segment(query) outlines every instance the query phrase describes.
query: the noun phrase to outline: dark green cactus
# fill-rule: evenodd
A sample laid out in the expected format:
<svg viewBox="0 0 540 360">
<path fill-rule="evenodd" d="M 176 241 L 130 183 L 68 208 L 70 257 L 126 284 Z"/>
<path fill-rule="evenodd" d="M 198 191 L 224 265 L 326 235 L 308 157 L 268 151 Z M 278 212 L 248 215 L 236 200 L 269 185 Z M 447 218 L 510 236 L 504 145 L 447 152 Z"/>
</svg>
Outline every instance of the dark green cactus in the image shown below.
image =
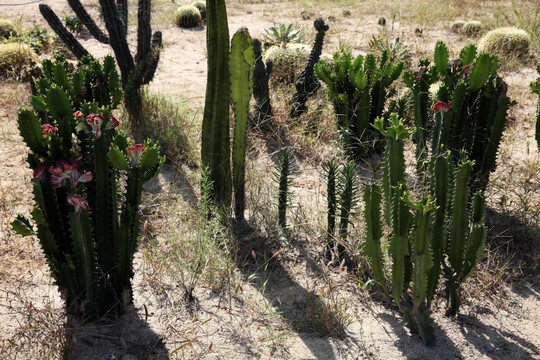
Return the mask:
<svg viewBox="0 0 540 360">
<path fill-rule="evenodd" d="M 143 126 L 142 109 L 142 101 L 140 91 L 140 87 L 152 80 L 159 60 L 159 55 L 162 44 L 161 39 L 161 32 L 158 31 L 151 35 L 150 17 L 151 13 L 151 0 L 138 0 L 138 27 L 137 52 L 134 58 L 128 46 L 127 35 L 128 9 L 126 0 L 99 0 L 108 35 L 99 29 L 79 0 L 68 0 L 68 3 L 81 21 L 98 41 L 108 44 L 112 47 L 121 73 L 121 81 L 124 92 L 124 104 L 131 121 L 138 126 Z M 40 4 L 39 8 L 42 15 L 51 27 L 77 58 L 81 59 L 90 53 L 82 46 L 64 26 L 49 6 L 45 4 Z"/>
<path fill-rule="evenodd" d="M 111 312 L 122 312 L 132 301 L 131 279 L 133 275 L 133 257 L 136 250 L 139 231 L 139 207 L 143 183 L 156 175 L 164 159 L 160 157 L 156 145 L 150 142 L 143 144 L 133 145 L 122 135 L 115 133 L 120 122 L 111 115 L 109 107 L 86 101 L 74 115 L 69 95 L 55 83 L 42 94 L 48 123 L 42 125 L 38 116 L 30 110 L 21 110 L 19 114 L 19 128 L 23 139 L 29 148 L 28 163 L 34 171 L 33 181 L 35 206 L 32 217 L 36 230 L 30 221 L 20 216 L 13 222 L 13 229 L 22 235 L 37 234 L 53 276 L 65 301 L 68 312 L 79 315 L 84 319 L 96 320 Z M 116 184 L 118 178 L 125 178 L 127 185 L 125 191 Z"/>
<path fill-rule="evenodd" d="M 342 168 L 341 176 L 338 179 L 337 187 L 338 191 L 339 201 L 339 241 L 337 245 L 337 257 L 340 261 L 344 259 L 346 250 L 345 245 L 348 239 L 348 229 L 350 218 L 358 199 L 358 185 L 356 181 L 356 168 L 354 163 L 349 163 Z"/>
<path fill-rule="evenodd" d="M 229 62 L 231 90 L 231 100 L 233 107 L 235 121 L 233 145 L 232 155 L 233 175 L 234 205 L 235 215 L 236 219 L 243 219 L 245 206 L 245 168 L 246 146 L 247 127 L 249 116 L 249 105 L 253 90 L 253 75 L 254 57 L 252 40 L 247 28 L 241 28 L 234 35 L 231 42 L 231 49 L 229 57 Z"/>
<path fill-rule="evenodd" d="M 285 148 L 278 153 L 276 159 L 276 171 L 274 174 L 274 180 L 279 184 L 278 197 L 278 223 L 280 232 L 279 239 L 282 246 L 288 245 L 289 241 L 289 234 L 287 226 L 287 211 L 290 195 L 291 197 L 290 186 L 293 180 L 293 174 L 296 169 L 296 164 L 293 151 L 289 149 Z"/>
<path fill-rule="evenodd" d="M 323 170 L 325 175 L 327 187 L 327 240 L 326 249 L 325 249 L 327 258 L 332 258 L 332 253 L 334 252 L 335 244 L 336 211 L 337 209 L 336 182 L 336 178 L 339 166 L 335 161 L 328 161 L 323 166 Z"/>
<path fill-rule="evenodd" d="M 210 172 L 210 178 L 214 190 L 213 197 L 224 211 L 228 212 L 231 204 L 232 190 L 232 182 L 230 152 L 229 121 L 230 91 L 230 79 L 228 58 L 229 48 L 229 35 L 225 0 L 208 0 L 207 5 L 207 40 L 208 62 L 208 74 L 202 130 L 201 157 L 203 166 L 208 168 Z"/>
<path fill-rule="evenodd" d="M 315 30 L 317 31 L 313 47 L 308 60 L 302 72 L 298 77 L 295 86 L 296 90 L 292 99 L 292 106 L 290 112 L 290 117 L 295 119 L 307 110 L 306 103 L 309 97 L 316 93 L 321 85 L 314 73 L 314 67 L 319 61 L 322 51 L 325 34 L 329 29 L 329 26 L 325 24 L 323 18 L 318 18 L 314 23 Z"/>
<path fill-rule="evenodd" d="M 371 53 L 365 57 L 359 56 L 353 61 L 350 52 L 335 53 L 333 66 L 321 60 L 315 67 L 315 72 L 319 79 L 326 83 L 328 95 L 333 103 L 339 130 L 345 142 L 345 146 L 358 158 L 362 158 L 381 149 L 380 134 L 371 128 L 376 118 L 383 115 L 386 100 L 391 93 L 390 89 L 395 80 L 400 76 L 404 66 L 403 62 L 393 65 L 388 58 L 388 50 L 384 50 L 378 61 Z"/>
<path fill-rule="evenodd" d="M 532 92 L 538 95 L 537 105 L 536 116 L 536 126 L 535 137 L 537 144 L 537 145 L 540 150 L 540 77 L 535 81 L 530 84 L 530 85 Z M 540 75 L 540 64 L 537 68 L 537 71 Z"/>
<path fill-rule="evenodd" d="M 255 113 L 256 125 L 259 126 L 266 123 L 272 116 L 272 109 L 270 97 L 269 82 L 270 77 L 273 67 L 273 63 L 271 59 L 268 59 L 265 66 L 262 56 L 262 49 L 261 42 L 257 39 L 253 39 L 253 44 L 255 63 L 253 71 L 253 96 L 256 102 L 255 109 Z"/>
</svg>

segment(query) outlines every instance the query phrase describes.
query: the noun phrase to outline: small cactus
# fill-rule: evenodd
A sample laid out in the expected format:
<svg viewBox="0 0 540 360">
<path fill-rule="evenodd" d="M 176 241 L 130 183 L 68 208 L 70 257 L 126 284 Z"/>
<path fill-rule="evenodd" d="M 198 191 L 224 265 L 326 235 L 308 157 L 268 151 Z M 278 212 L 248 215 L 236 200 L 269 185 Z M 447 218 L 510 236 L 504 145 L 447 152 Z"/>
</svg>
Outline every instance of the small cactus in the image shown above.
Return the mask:
<svg viewBox="0 0 540 360">
<path fill-rule="evenodd" d="M 464 26 L 466 22 L 463 20 L 455 20 L 451 25 L 451 31 L 454 33 L 458 34 L 462 33 Z"/>
<path fill-rule="evenodd" d="M 309 46 L 304 44 L 288 44 L 284 47 L 278 46 L 272 46 L 265 51 L 264 58 L 265 61 L 271 60 L 273 64 L 273 70 L 271 74 L 270 79 L 272 85 L 278 84 L 282 85 L 283 84 L 287 85 L 294 84 L 296 80 L 296 75 L 309 58 L 310 52 Z"/>
<path fill-rule="evenodd" d="M 191 4 L 191 5 L 198 9 L 201 15 L 203 21 L 206 21 L 206 2 L 204 1 L 196 1 Z"/>
<path fill-rule="evenodd" d="M 38 61 L 38 56 L 31 48 L 29 45 L 21 43 L 6 43 L 4 44 L 0 44 L 0 76 L 6 75 L 9 72 L 16 74 L 20 72 L 25 65 L 29 65 L 33 61 Z"/>
<path fill-rule="evenodd" d="M 203 20 L 202 16 L 200 12 L 195 6 L 191 5 L 180 6 L 176 11 L 175 16 L 175 21 L 177 26 L 184 28 L 191 28 L 199 26 L 202 24 Z"/>
<path fill-rule="evenodd" d="M 517 57 L 528 54 L 531 44 L 531 35 L 524 30 L 513 27 L 496 28 L 489 32 L 480 39 L 478 46 L 478 50 L 481 52 L 485 52 L 506 58 Z"/>
<path fill-rule="evenodd" d="M 468 37 L 475 37 L 479 36 L 482 32 L 483 30 L 483 26 L 481 22 L 477 21 L 467 21 L 463 26 L 463 33 Z"/>
<path fill-rule="evenodd" d="M 274 179 L 278 184 L 279 188 L 278 193 L 278 223 L 280 232 L 279 239 L 282 246 L 288 245 L 289 241 L 289 235 L 287 225 L 287 210 L 291 194 L 290 190 L 290 186 L 293 180 L 293 173 L 296 171 L 297 167 L 294 156 L 294 152 L 292 150 L 285 148 L 278 153 L 276 159 L 276 171 L 274 174 Z"/>
<path fill-rule="evenodd" d="M 385 17 L 383 17 L 381 16 L 378 20 L 378 25 L 383 26 L 383 27 L 386 26 L 386 21 Z"/>
</svg>

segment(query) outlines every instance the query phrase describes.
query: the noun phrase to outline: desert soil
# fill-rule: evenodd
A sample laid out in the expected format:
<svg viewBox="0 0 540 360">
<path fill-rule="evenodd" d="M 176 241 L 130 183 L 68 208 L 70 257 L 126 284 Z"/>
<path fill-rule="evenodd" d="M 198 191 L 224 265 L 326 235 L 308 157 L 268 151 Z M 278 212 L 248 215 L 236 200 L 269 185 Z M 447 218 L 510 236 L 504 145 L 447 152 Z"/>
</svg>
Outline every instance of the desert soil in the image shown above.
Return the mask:
<svg viewBox="0 0 540 360">
<path fill-rule="evenodd" d="M 67 357 L 79 359 L 134 359 L 157 358 L 207 359 L 540 359 L 540 289 L 537 269 L 529 271 L 526 280 L 509 282 L 503 280 L 519 270 L 508 249 L 514 249 L 512 231 L 500 231 L 501 214 L 490 223 L 490 244 L 485 261 L 466 286 L 461 314 L 454 320 L 444 317 L 444 300 L 438 300 L 433 314 L 437 339 L 435 346 L 425 347 L 418 336 L 409 334 L 396 310 L 382 300 L 374 288 L 362 289 L 344 268 L 329 268 L 321 261 L 323 237 L 314 231 L 297 231 L 291 245 L 274 257 L 267 268 L 261 254 L 248 261 L 243 258 L 232 271 L 234 291 L 217 292 L 206 286 L 195 287 L 194 301 L 186 302 L 181 288 L 171 279 L 154 277 L 155 270 L 148 259 L 153 247 L 167 251 L 167 232 L 186 233 L 194 230 L 193 226 L 171 218 L 189 218 L 198 178 L 191 169 L 168 166 L 149 187 L 145 206 L 155 211 L 147 220 L 148 227 L 155 229 L 176 221 L 178 229 L 161 231 L 151 240 L 145 239 L 136 258 L 135 303 L 133 308 L 118 319 L 80 328 L 66 327 L 60 297 L 50 278 L 37 239 L 19 237 L 11 232 L 9 223 L 17 213 L 27 213 L 31 210 L 30 172 L 25 162 L 26 149 L 17 131 L 16 120 L 17 108 L 28 103 L 29 91 L 24 84 L 2 83 L 0 90 L 0 359 L 39 359 L 60 357 L 66 330 L 73 334 Z M 149 89 L 174 101 L 184 101 L 200 115 L 205 88 L 206 58 L 204 29 L 184 30 L 165 23 L 153 27 L 162 29 L 165 46 L 157 74 Z M 494 176 L 493 194 L 518 193 L 512 171 L 538 159 L 533 133 L 534 97 L 527 93 L 527 86 L 535 77 L 534 69 L 527 68 L 504 73 L 512 95 L 521 101 L 512 111 L 513 127 L 507 130 L 501 155 L 504 166 Z M 245 25 L 256 38 L 273 23 L 292 23 L 309 28 L 312 20 L 301 20 L 299 7 L 292 14 L 286 2 L 264 2 L 257 4 L 235 4 L 229 11 L 231 32 Z M 330 24 L 324 51 L 330 53 L 336 49 L 340 40 L 349 41 L 355 54 L 364 52 L 369 38 L 378 32 L 377 13 L 359 15 L 352 9 L 352 16 Z M 297 216 L 313 217 L 303 222 L 316 223 L 324 198 L 318 163 L 304 158 L 294 188 Z M 425 27 L 421 38 L 414 37 L 415 26 L 396 23 L 394 31 L 412 42 L 417 54 L 429 54 L 437 39 L 446 40 L 454 52 L 468 41 L 451 34 L 446 23 L 434 28 Z M 0 5 L 0 17 L 21 20 L 23 26 L 46 25 L 37 9 L 37 3 L 19 6 L 17 1 L 4 1 Z M 252 139 L 253 172 L 263 174 L 272 163 L 267 151 L 261 149 L 260 140 Z M 81 41 L 97 58 L 106 55 L 109 49 L 83 36 Z M 47 1 L 59 13 L 67 12 L 67 5 L 62 1 Z M 340 318 L 349 325 L 343 334 L 332 332 Z M 330 15 L 330 9 L 318 12 L 312 7 L 311 18 Z M 320 302 L 335 310 L 329 314 L 320 311 Z M 492 200 L 490 212 L 497 213 L 500 203 Z M 159 207 L 155 197 L 162 199 L 167 206 Z M 539 234 L 536 228 L 529 235 Z"/>
</svg>

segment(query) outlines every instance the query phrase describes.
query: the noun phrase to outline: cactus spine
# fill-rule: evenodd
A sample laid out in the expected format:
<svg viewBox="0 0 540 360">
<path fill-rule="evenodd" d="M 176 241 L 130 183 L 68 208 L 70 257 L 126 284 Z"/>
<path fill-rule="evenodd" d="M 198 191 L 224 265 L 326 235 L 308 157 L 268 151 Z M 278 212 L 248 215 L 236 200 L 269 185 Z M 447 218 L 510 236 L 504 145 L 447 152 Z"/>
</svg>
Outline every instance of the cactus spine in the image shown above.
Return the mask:
<svg viewBox="0 0 540 360">
<path fill-rule="evenodd" d="M 210 180 L 213 184 L 213 197 L 224 211 L 229 211 L 231 200 L 231 191 L 232 181 L 230 161 L 229 116 L 230 91 L 229 86 L 230 80 L 228 59 L 229 45 L 229 36 L 225 0 L 207 0 L 207 40 L 208 62 L 208 77 L 205 100 L 205 104 L 202 128 L 201 158 L 203 167 L 208 167 Z"/>
<path fill-rule="evenodd" d="M 253 72 L 254 58 L 252 40 L 247 29 L 243 28 L 236 32 L 231 41 L 231 48 L 229 61 L 231 82 L 231 98 L 235 119 L 234 135 L 232 156 L 233 164 L 233 184 L 235 204 L 235 217 L 238 219 L 243 219 L 245 206 L 245 167 L 246 145 L 247 126 L 249 115 L 249 105 L 253 89 Z"/>
<path fill-rule="evenodd" d="M 100 0 L 101 7 L 108 35 L 99 29 L 79 0 L 68 0 L 69 4 L 77 16 L 95 38 L 102 43 L 110 44 L 114 52 L 121 74 L 121 79 L 124 92 L 124 103 L 131 121 L 138 126 L 143 126 L 140 87 L 152 80 L 159 58 L 160 49 L 162 45 L 161 38 L 161 32 L 157 31 L 151 36 L 150 18 L 151 14 L 151 0 L 138 0 L 138 27 L 137 52 L 134 58 L 129 49 L 127 38 L 127 27 L 128 9 L 126 0 Z M 89 54 L 87 50 L 71 35 L 48 5 L 40 3 L 39 8 L 42 15 L 57 34 L 75 56 L 80 59 Z"/>
<path fill-rule="evenodd" d="M 318 18 L 314 23 L 315 30 L 317 31 L 313 47 L 308 60 L 303 71 L 299 76 L 295 84 L 296 91 L 295 92 L 292 99 L 292 106 L 290 112 L 290 117 L 295 119 L 307 110 L 306 103 L 309 97 L 316 93 L 321 85 L 314 73 L 314 67 L 319 61 L 322 50 L 325 33 L 329 30 L 329 26 L 325 24 L 323 18 Z"/>
<path fill-rule="evenodd" d="M 261 42 L 257 39 L 253 39 L 253 48 L 255 60 L 255 63 L 253 71 L 253 95 L 256 102 L 255 115 L 257 125 L 264 124 L 266 120 L 270 119 L 272 116 L 272 108 L 270 99 L 269 82 L 270 77 L 273 67 L 273 63 L 271 59 L 266 60 L 266 66 L 262 58 L 262 49 Z"/>
</svg>

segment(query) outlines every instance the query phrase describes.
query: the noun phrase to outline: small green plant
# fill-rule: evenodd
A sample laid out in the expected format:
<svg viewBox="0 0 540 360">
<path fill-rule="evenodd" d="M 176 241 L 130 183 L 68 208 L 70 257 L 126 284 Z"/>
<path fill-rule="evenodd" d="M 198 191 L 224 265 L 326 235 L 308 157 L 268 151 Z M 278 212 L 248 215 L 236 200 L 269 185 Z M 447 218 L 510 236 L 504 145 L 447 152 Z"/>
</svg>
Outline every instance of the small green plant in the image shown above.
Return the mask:
<svg viewBox="0 0 540 360">
<path fill-rule="evenodd" d="M 363 158 L 381 149 L 380 134 L 371 128 L 376 118 L 383 115 L 387 98 L 393 93 L 391 86 L 400 75 L 404 66 L 404 62 L 392 63 L 389 59 L 389 51 L 385 49 L 378 60 L 372 53 L 365 56 L 360 55 L 353 61 L 351 52 L 343 50 L 334 54 L 334 60 L 332 65 L 321 60 L 315 67 L 315 73 L 327 86 L 327 92 L 333 104 L 337 121 L 338 128 L 344 141 L 346 147 L 356 158 Z"/>
<path fill-rule="evenodd" d="M 468 37 L 476 37 L 480 35 L 483 31 L 483 26 L 481 22 L 479 21 L 467 21 L 463 26 L 463 33 Z"/>
<path fill-rule="evenodd" d="M 300 42 L 303 37 L 303 33 L 301 29 L 294 29 L 292 24 L 287 25 L 283 24 L 275 24 L 271 27 L 266 29 L 265 28 L 263 36 L 266 43 L 271 46 L 274 45 L 285 45 L 291 43 Z"/>
<path fill-rule="evenodd" d="M 538 148 L 540 148 L 540 77 L 535 81 L 530 84 L 530 85 L 532 92 L 538 95 L 537 105 L 536 116 L 536 128 L 535 137 L 537 144 Z M 537 70 L 537 71 L 540 76 L 540 65 L 538 65 Z"/>
<path fill-rule="evenodd" d="M 38 116 L 32 111 L 23 109 L 19 113 L 19 130 L 29 149 L 28 162 L 33 170 L 33 179 L 35 207 L 32 212 L 33 224 L 20 214 L 12 224 L 14 230 L 21 235 L 37 235 L 50 268 L 51 274 L 64 298 L 68 312 L 80 316 L 86 320 L 96 320 L 111 312 L 121 313 L 132 300 L 133 257 L 137 247 L 140 217 L 138 209 L 141 199 L 142 185 L 157 174 L 164 159 L 160 157 L 157 146 L 151 142 L 133 145 L 124 135 L 117 133 L 116 129 L 120 123 L 111 113 L 108 107 L 99 108 L 96 103 L 85 103 L 74 113 L 67 93 L 61 87 L 53 87 L 44 94 L 45 107 L 48 113 L 49 123 L 42 124 Z M 119 186 L 124 181 L 126 186 Z"/>
<path fill-rule="evenodd" d="M 175 16 L 175 21 L 177 26 L 185 28 L 191 28 L 199 26 L 203 23 L 203 19 L 201 14 L 197 7 L 190 5 L 184 5 L 179 7 L 176 11 Z"/>
<path fill-rule="evenodd" d="M 191 5 L 198 9 L 201 15 L 202 20 L 205 21 L 206 21 L 206 2 L 204 1 L 196 1 L 191 4 Z"/>
<path fill-rule="evenodd" d="M 293 180 L 293 174 L 297 167 L 294 157 L 294 154 L 292 150 L 285 148 L 278 152 L 275 162 L 276 162 L 276 171 L 274 174 L 274 180 L 279 184 L 278 197 L 278 223 L 280 232 L 279 237 L 281 246 L 287 246 L 289 243 L 289 234 L 287 226 L 287 210 L 291 194 L 290 190 L 290 186 Z"/>
<path fill-rule="evenodd" d="M 512 27 L 496 28 L 489 32 L 480 39 L 478 46 L 479 51 L 493 54 L 498 56 L 501 58 L 518 58 L 528 55 L 532 40 L 530 34 L 524 30 Z"/>
<path fill-rule="evenodd" d="M 71 13 L 72 14 L 64 14 L 63 17 L 63 22 L 66 28 L 72 32 L 77 34 L 81 32 L 83 28 L 83 24 L 80 20 L 75 14 Z"/>
<path fill-rule="evenodd" d="M 314 67 L 319 61 L 322 50 L 325 33 L 329 30 L 329 26 L 325 24 L 323 19 L 319 18 L 314 22 L 314 27 L 317 32 L 309 58 L 305 65 L 304 69 L 297 79 L 295 85 L 296 90 L 293 96 L 291 109 L 289 115 L 292 119 L 298 117 L 307 110 L 306 102 L 310 96 L 314 95 L 321 85 L 314 73 Z"/>
<path fill-rule="evenodd" d="M 253 96 L 255 100 L 255 115 L 254 117 L 256 126 L 261 126 L 267 122 L 272 116 L 272 107 L 270 97 L 269 81 L 273 68 L 273 62 L 271 59 L 267 59 L 265 64 L 262 58 L 262 43 L 257 39 L 253 39 L 253 47 L 255 62 L 253 72 Z"/>
</svg>

